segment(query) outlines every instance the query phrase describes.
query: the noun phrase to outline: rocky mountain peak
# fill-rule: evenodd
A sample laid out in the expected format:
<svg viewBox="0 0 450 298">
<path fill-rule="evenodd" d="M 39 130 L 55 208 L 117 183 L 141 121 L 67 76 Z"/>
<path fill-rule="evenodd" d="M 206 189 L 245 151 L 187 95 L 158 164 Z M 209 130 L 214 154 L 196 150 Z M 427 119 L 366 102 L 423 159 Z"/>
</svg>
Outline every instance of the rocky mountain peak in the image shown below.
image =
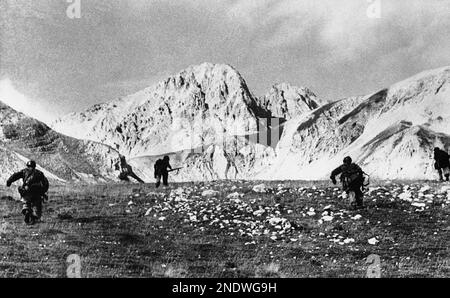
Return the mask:
<svg viewBox="0 0 450 298">
<path fill-rule="evenodd" d="M 76 139 L 57 133 L 45 124 L 13 109 L 0 101 L 0 158 L 3 171 L 0 174 L 1 179 L 6 179 L 14 172 L 23 168 L 28 159 L 36 160 L 39 168 L 45 172 L 49 179 L 55 182 L 81 181 L 94 183 L 99 181 L 116 180 L 116 174 L 112 166 L 118 156 L 116 151 L 109 147 L 98 143 Z"/>
<path fill-rule="evenodd" d="M 450 92 L 450 67 L 428 71 L 368 95 L 348 98 L 323 104 L 311 90 L 284 83 L 274 85 L 264 97 L 256 99 L 249 90 L 244 80 L 236 70 L 227 65 L 205 63 L 197 66 L 191 66 L 151 87 L 117 101 L 97 106 L 85 113 L 72 114 L 64 118 L 54 128 L 69 135 L 80 133 L 82 138 L 92 139 L 119 149 L 145 177 L 152 180 L 152 164 L 158 156 L 169 154 L 178 166 L 185 165 L 184 169 L 170 177 L 179 181 L 205 179 L 247 178 L 262 179 L 326 179 L 331 170 L 342 162 L 343 157 L 349 155 L 369 173 L 374 177 L 384 179 L 402 178 L 407 179 L 419 179 L 432 178 L 434 171 L 429 160 L 433 146 L 440 146 L 446 150 L 450 149 L 450 111 L 448 103 Z M 263 126 L 261 117 L 280 118 Z M 227 138 L 221 142 L 224 133 Z"/>
<path fill-rule="evenodd" d="M 216 142 L 218 135 L 244 134 L 257 129 L 257 117 L 269 114 L 260 107 L 257 101 L 250 92 L 244 79 L 233 67 L 223 64 L 204 63 L 199 65 L 191 66 L 155 85 L 111 103 L 99 105 L 84 112 L 70 114 L 53 123 L 52 127 L 58 131 L 74 137 L 97 141 L 118 148 L 125 154 L 132 157 L 150 154 L 157 154 L 169 151 L 175 151 Z"/>
<path fill-rule="evenodd" d="M 321 105 L 321 101 L 317 97 L 310 89 L 302 87 L 293 86 L 287 83 L 281 83 L 273 86 L 270 90 L 264 97 L 260 99 L 260 103 L 263 108 L 271 111 L 273 117 L 285 118 L 287 120 L 291 119 L 311 111 L 317 108 Z"/>
</svg>

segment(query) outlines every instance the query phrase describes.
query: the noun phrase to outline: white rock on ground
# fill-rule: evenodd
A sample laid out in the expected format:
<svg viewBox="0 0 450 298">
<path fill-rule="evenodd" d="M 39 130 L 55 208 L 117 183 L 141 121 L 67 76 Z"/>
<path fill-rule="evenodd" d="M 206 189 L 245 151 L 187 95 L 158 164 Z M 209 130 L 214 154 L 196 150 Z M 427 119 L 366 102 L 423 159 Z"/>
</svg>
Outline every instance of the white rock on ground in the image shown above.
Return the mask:
<svg viewBox="0 0 450 298">
<path fill-rule="evenodd" d="M 213 190 L 206 190 L 202 192 L 202 196 L 205 197 L 214 197 L 220 194 L 218 193 L 220 192 Z"/>
<path fill-rule="evenodd" d="M 375 238 L 377 237 L 375 237 L 370 239 L 369 238 L 368 243 L 372 245 L 375 245 L 380 241 Z"/>
<path fill-rule="evenodd" d="M 253 191 L 259 193 L 265 193 L 267 192 L 267 188 L 265 184 L 260 184 L 258 185 L 257 185 L 253 187 Z"/>
<path fill-rule="evenodd" d="M 228 199 L 238 199 L 243 197 L 243 194 L 237 192 L 233 192 L 235 193 L 232 193 L 228 195 L 227 196 Z"/>
</svg>

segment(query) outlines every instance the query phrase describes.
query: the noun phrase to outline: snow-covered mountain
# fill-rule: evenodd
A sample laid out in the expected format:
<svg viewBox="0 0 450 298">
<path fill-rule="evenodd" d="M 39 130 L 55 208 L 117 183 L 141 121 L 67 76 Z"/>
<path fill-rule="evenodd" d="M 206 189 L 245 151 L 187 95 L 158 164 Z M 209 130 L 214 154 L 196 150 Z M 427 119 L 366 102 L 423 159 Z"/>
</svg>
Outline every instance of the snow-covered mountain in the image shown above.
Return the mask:
<svg viewBox="0 0 450 298">
<path fill-rule="evenodd" d="M 316 96 L 305 88 L 292 87 L 286 84 L 280 84 L 274 94 L 270 93 L 266 99 L 257 99 L 249 90 L 244 79 L 234 68 L 228 65 L 205 63 L 200 65 L 190 67 L 153 86 L 134 94 L 107 104 L 96 105 L 84 112 L 70 114 L 51 124 L 53 129 L 76 138 L 92 140 L 112 146 L 131 159 L 130 163 L 142 177 L 152 179 L 152 164 L 157 156 L 169 153 L 173 156 L 183 156 L 183 162 L 189 169 L 179 175 L 180 179 L 216 179 L 242 177 L 242 168 L 251 169 L 254 164 L 259 166 L 266 165 L 267 156 L 273 156 L 275 146 L 279 138 L 274 136 L 274 143 L 264 140 L 270 130 L 279 128 L 280 135 L 285 116 L 297 116 L 317 108 Z M 268 102 L 272 98 L 277 98 L 277 102 Z"/>
<path fill-rule="evenodd" d="M 325 105 L 307 115 L 289 121 L 286 125 L 285 132 L 276 150 L 276 157 L 267 168 L 261 169 L 258 177 L 268 179 L 275 177 L 279 179 L 325 179 L 334 167 L 341 163 L 344 156 L 349 155 L 365 169 L 372 176 L 385 179 L 432 179 L 435 175 L 432 158 L 433 147 L 438 146 L 448 151 L 450 146 L 450 66 L 421 73 L 413 77 L 373 94 L 362 97 L 342 100 Z"/>
<path fill-rule="evenodd" d="M 244 80 L 236 70 L 227 65 L 204 63 L 205 64 L 190 67 L 156 85 L 126 97 L 107 104 L 97 105 L 84 112 L 71 114 L 56 121 L 52 126 L 56 131 L 78 138 L 96 141 L 119 148 L 122 153 L 132 157 L 160 154 L 167 152 L 188 149 L 216 142 L 219 135 L 242 134 L 257 130 L 256 116 L 265 116 L 266 111 L 260 108 L 257 102 L 250 92 Z"/>
<path fill-rule="evenodd" d="M 252 95 L 243 79 L 236 70 L 229 66 L 206 63 L 198 66 L 192 66 L 154 86 L 119 100 L 106 104 L 98 105 L 82 113 L 74 113 L 60 119 L 51 126 L 55 129 L 70 136 L 92 140 L 116 147 L 129 158 L 135 170 L 149 182 L 153 177 L 153 162 L 164 154 L 170 155 L 174 166 L 185 166 L 178 174 L 174 173 L 170 176 L 177 181 L 212 179 L 326 179 L 332 169 L 340 164 L 344 156 L 349 155 L 371 175 L 378 178 L 433 179 L 432 150 L 435 145 L 448 150 L 450 145 L 450 67 L 428 71 L 370 95 L 348 98 L 328 103 L 321 102 L 308 88 L 299 88 L 284 84 L 275 85 L 267 95 L 259 99 Z"/>
<path fill-rule="evenodd" d="M 321 105 L 321 103 L 313 92 L 306 88 L 299 88 L 286 83 L 282 83 L 273 86 L 267 95 L 260 99 L 260 105 L 271 112 L 272 116 L 282 118 L 289 120 L 296 116 L 301 115 L 317 108 Z"/>
<path fill-rule="evenodd" d="M 13 173 L 25 167 L 26 162 L 30 159 L 36 160 L 39 168 L 54 182 L 71 182 L 76 181 L 93 183 L 116 180 L 117 173 L 113 167 L 118 158 L 118 153 L 114 149 L 99 143 L 79 140 L 59 134 L 43 123 L 21 113 L 0 102 L 0 157 L 2 170 L 0 174 L 0 178 L 4 181 Z"/>
</svg>

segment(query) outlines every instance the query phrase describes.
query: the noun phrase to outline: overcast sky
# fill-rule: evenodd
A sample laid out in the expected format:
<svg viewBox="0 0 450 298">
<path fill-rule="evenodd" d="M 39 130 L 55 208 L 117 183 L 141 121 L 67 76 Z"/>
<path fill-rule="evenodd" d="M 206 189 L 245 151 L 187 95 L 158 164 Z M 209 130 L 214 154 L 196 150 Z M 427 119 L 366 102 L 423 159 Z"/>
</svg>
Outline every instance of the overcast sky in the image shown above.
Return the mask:
<svg viewBox="0 0 450 298">
<path fill-rule="evenodd" d="M 370 93 L 424 70 L 450 65 L 450 0 L 191 0 L 80 0 L 81 19 L 70 19 L 65 12 L 70 3 L 65 0 L 0 0 L 1 21 L 0 34 L 0 95 L 13 94 L 10 89 L 14 87 L 52 116 L 83 109 L 95 103 L 108 101 L 142 89 L 193 64 L 207 62 L 231 64 L 240 72 L 255 95 L 264 95 L 274 83 L 284 82 L 311 88 L 318 96 L 326 100 L 335 100 L 343 97 Z"/>
</svg>

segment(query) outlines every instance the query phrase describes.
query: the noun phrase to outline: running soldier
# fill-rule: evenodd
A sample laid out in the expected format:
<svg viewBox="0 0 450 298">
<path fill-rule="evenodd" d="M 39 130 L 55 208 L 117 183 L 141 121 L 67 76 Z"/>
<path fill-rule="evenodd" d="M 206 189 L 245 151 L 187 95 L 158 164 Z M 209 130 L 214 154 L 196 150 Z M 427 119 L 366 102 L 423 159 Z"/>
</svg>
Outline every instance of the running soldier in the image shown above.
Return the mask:
<svg viewBox="0 0 450 298">
<path fill-rule="evenodd" d="M 170 160 L 169 156 L 164 156 L 163 160 L 159 159 L 157 160 L 154 166 L 154 176 L 156 180 L 156 188 L 160 187 L 161 179 L 162 178 L 164 186 L 168 186 L 168 175 L 169 171 L 168 169 L 172 170 L 172 168 L 169 162 Z"/>
<path fill-rule="evenodd" d="M 120 170 L 120 173 L 118 177 L 120 180 L 129 182 L 130 181 L 129 177 L 131 177 L 140 183 L 146 183 L 134 173 L 133 169 L 127 162 L 125 156 L 119 154 L 119 160 L 117 164 L 116 162 L 116 169 Z"/>
<path fill-rule="evenodd" d="M 440 181 L 443 181 L 443 173 L 447 181 L 449 181 L 450 177 L 450 164 L 449 157 L 448 153 L 444 151 L 437 147 L 435 148 L 434 149 L 434 158 L 435 162 L 434 166 L 435 168 L 438 172 Z"/>
<path fill-rule="evenodd" d="M 363 195 L 362 188 L 364 184 L 364 180 L 363 171 L 357 164 L 353 163 L 351 157 L 348 156 L 343 159 L 343 165 L 340 166 L 333 171 L 332 171 L 330 179 L 332 180 L 333 184 L 337 184 L 335 177 L 340 174 L 340 178 L 342 185 L 343 189 L 348 195 L 350 200 L 351 206 L 355 209 L 363 208 Z"/>
<path fill-rule="evenodd" d="M 24 183 L 18 189 L 22 198 L 23 206 L 22 212 L 26 224 L 33 224 L 41 219 L 42 213 L 42 206 L 43 200 L 47 198 L 46 192 L 49 190 L 49 182 L 43 173 L 36 169 L 36 161 L 31 160 L 26 163 L 27 167 L 19 172 L 13 174 L 7 181 L 6 185 L 9 187 L 17 180 L 22 179 Z"/>
</svg>

